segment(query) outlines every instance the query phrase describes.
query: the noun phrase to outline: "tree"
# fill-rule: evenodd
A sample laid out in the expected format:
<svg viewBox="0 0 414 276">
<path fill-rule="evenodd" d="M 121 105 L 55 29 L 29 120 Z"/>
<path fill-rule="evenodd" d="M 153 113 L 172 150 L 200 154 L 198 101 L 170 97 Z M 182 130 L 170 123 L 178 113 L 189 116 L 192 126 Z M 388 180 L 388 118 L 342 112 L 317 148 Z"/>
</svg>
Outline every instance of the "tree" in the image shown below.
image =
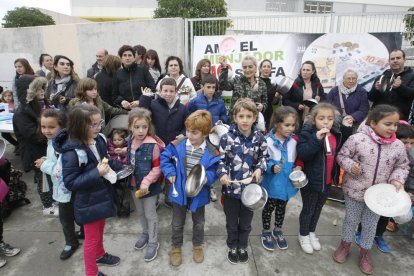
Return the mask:
<svg viewBox="0 0 414 276">
<path fill-rule="evenodd" d="M 35 8 L 20 7 L 13 10 L 7 12 L 3 19 L 4 23 L 2 24 L 4 28 L 12 28 L 36 26 L 51 25 L 55 25 L 55 22 L 52 17 L 43 13 L 39 10 Z"/>
<path fill-rule="evenodd" d="M 410 40 L 413 38 L 414 38 L 414 14 L 406 14 L 404 18 L 405 27 L 404 38 L 407 40 L 409 40 L 411 45 L 414 46 L 414 40 Z M 408 10 L 409 12 L 413 12 L 414 11 L 414 7 L 413 7 Z"/>
<path fill-rule="evenodd" d="M 154 12 L 154 18 L 171 18 L 175 17 L 190 18 L 204 18 L 227 17 L 227 8 L 225 0 L 157 0 L 158 4 L 158 8 Z M 227 28 L 231 24 L 229 20 L 212 20 L 208 21 L 193 22 L 193 27 L 194 35 L 221 35 L 225 34 Z"/>
</svg>

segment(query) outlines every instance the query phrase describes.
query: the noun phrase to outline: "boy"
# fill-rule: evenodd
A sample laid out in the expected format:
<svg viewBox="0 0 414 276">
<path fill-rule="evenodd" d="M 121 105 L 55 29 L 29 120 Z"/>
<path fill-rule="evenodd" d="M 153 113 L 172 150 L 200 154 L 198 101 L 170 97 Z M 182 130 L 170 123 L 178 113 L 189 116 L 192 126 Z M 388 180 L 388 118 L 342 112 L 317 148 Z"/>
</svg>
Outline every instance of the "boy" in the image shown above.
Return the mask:
<svg viewBox="0 0 414 276">
<path fill-rule="evenodd" d="M 211 114 L 203 110 L 198 110 L 190 115 L 185 122 L 186 130 L 186 138 L 179 142 L 169 144 L 161 154 L 161 168 L 164 175 L 174 186 L 174 188 L 170 188 L 169 197 L 173 204 L 172 233 L 172 249 L 170 255 L 170 262 L 172 266 L 179 266 L 182 262 L 181 249 L 183 242 L 183 233 L 187 210 L 191 211 L 193 224 L 193 260 L 197 263 L 203 262 L 204 256 L 202 244 L 204 240 L 205 205 L 209 203 L 209 187 L 217 178 L 216 174 L 217 164 L 219 157 L 217 150 L 211 145 L 206 143 L 205 139 L 210 132 L 212 124 Z M 189 198 L 186 193 L 186 180 L 189 173 L 195 164 L 201 164 L 205 168 L 207 179 L 207 183 L 195 197 Z M 179 195 L 173 193 L 175 189 Z"/>
<path fill-rule="evenodd" d="M 213 75 L 210 74 L 203 77 L 201 83 L 202 90 L 199 92 L 198 96 L 191 101 L 188 106 L 189 114 L 197 110 L 206 110 L 210 112 L 212 116 L 213 124 L 214 126 L 219 119 L 224 123 L 228 122 L 227 121 L 227 112 L 223 100 L 218 96 L 214 96 L 216 88 L 216 84 L 217 80 Z"/>
<path fill-rule="evenodd" d="M 139 107 L 143 107 L 149 109 L 152 114 L 152 120 L 156 131 L 156 135 L 167 145 L 174 140 L 184 135 L 185 133 L 185 127 L 184 122 L 188 115 L 188 110 L 180 101 L 177 96 L 176 83 L 173 78 L 164 78 L 160 83 L 160 88 L 159 97 L 152 99 L 153 94 L 150 88 L 143 89 L 139 102 Z M 165 204 L 170 209 L 172 205 L 167 196 L 168 192 L 168 186 L 164 186 Z"/>
<path fill-rule="evenodd" d="M 262 134 L 255 129 L 253 125 L 257 118 L 258 112 L 255 104 L 252 99 L 242 98 L 235 103 L 233 110 L 233 117 L 234 123 L 230 128 L 229 132 L 222 137 L 220 143 L 220 155 L 221 159 L 218 166 L 217 173 L 223 186 L 222 192 L 224 196 L 224 210 L 226 218 L 228 257 L 229 262 L 233 264 L 239 263 L 247 263 L 249 258 L 247 253 L 248 237 L 251 230 L 251 223 L 253 216 L 253 212 L 242 204 L 240 199 L 241 191 L 230 185 L 230 180 L 241 180 L 251 176 L 258 182 L 259 182 L 263 173 L 266 169 L 266 162 L 268 157 L 266 140 Z"/>
</svg>

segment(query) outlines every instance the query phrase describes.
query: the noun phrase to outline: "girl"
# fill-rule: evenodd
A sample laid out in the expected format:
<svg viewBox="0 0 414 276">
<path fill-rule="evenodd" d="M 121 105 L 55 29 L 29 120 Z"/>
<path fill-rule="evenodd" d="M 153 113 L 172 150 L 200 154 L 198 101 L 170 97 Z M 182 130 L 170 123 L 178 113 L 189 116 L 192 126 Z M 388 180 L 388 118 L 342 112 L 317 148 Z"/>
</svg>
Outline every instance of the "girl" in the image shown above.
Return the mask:
<svg viewBox="0 0 414 276">
<path fill-rule="evenodd" d="M 21 156 L 24 170 L 27 172 L 33 169 L 34 171 L 34 181 L 37 185 L 37 189 L 43 206 L 43 215 L 58 215 L 58 208 L 53 205 L 52 193 L 43 178 L 42 173 L 36 165 L 37 163 L 41 162 L 41 157 L 46 155 L 47 142 L 46 138 L 40 132 L 39 122 L 42 112 L 50 107 L 47 99 L 45 99 L 45 90 L 47 86 L 47 80 L 43 77 L 36 77 L 31 83 L 26 95 L 27 104 L 17 109 L 13 117 L 13 126 L 21 152 Z"/>
<path fill-rule="evenodd" d="M 8 108 L 10 113 L 14 113 L 15 107 L 15 106 L 13 98 L 13 92 L 9 90 L 8 90 L 1 92 L 1 102 L 8 104 Z M 17 141 L 13 136 L 12 134 L 8 133 L 2 133 L 2 137 L 15 147 L 15 153 L 19 153 L 17 151 L 18 144 Z"/>
<path fill-rule="evenodd" d="M 71 202 L 71 193 L 64 187 L 62 182 L 57 175 L 57 171 L 61 172 L 61 168 L 57 168 L 62 165 L 58 163 L 58 156 L 52 144 L 52 139 L 61 129 L 65 128 L 67 119 L 65 113 L 56 109 L 48 109 L 42 114 L 40 122 L 42 134 L 48 139 L 47 154 L 38 164 L 41 170 L 46 176 L 46 180 L 53 183 L 53 199 L 59 202 L 59 217 L 65 238 L 66 244 L 60 255 L 60 260 L 65 260 L 72 256 L 75 251 L 80 246 L 75 234 L 74 216 L 73 205 Z"/>
<path fill-rule="evenodd" d="M 127 165 L 127 143 L 126 139 L 128 135 L 128 132 L 124 129 L 114 129 L 111 133 L 111 139 L 108 140 L 108 153 L 111 159 L 115 159 L 119 161 L 123 164 Z"/>
<path fill-rule="evenodd" d="M 136 209 L 143 213 L 141 223 L 143 231 L 140 237 L 133 247 L 137 250 L 141 250 L 148 245 L 144 260 L 148 262 L 153 260 L 157 257 L 157 253 L 159 246 L 158 235 L 158 219 L 156 209 L 157 195 L 162 192 L 161 185 L 159 178 L 161 176 L 160 161 L 160 152 L 166 145 L 155 135 L 155 131 L 151 117 L 151 112 L 143 108 L 136 108 L 129 113 L 128 126 L 131 136 L 128 142 L 128 163 L 135 166 L 134 172 L 130 180 L 130 185 L 135 192 L 135 197 L 139 200 L 135 200 Z"/>
<path fill-rule="evenodd" d="M 154 83 L 158 83 L 157 82 L 160 77 L 161 73 L 161 67 L 158 55 L 156 51 L 151 49 L 146 52 L 146 53 L 143 60 L 149 71 L 154 80 Z"/>
<path fill-rule="evenodd" d="M 99 133 L 103 122 L 99 109 L 90 105 L 82 105 L 74 107 L 69 116 L 69 121 L 67 130 L 63 130 L 56 136 L 55 140 L 60 146 L 61 154 L 63 183 L 68 190 L 76 193 L 73 200 L 75 217 L 76 222 L 84 225 L 85 238 L 84 243 L 84 259 L 86 275 L 91 276 L 102 275 L 98 270 L 97 265 L 101 265 L 114 266 L 120 264 L 120 258 L 112 255 L 106 252 L 103 245 L 103 237 L 105 222 L 105 218 L 116 216 L 115 199 L 115 193 L 111 184 L 104 176 L 110 172 L 110 169 L 120 170 L 123 165 L 114 160 L 108 160 L 107 149 L 106 142 L 104 136 Z"/>
<path fill-rule="evenodd" d="M 270 126 L 273 126 L 266 139 L 267 140 L 269 159 L 263 181 L 263 188 L 265 188 L 269 196 L 262 213 L 262 217 L 263 229 L 261 238 L 263 247 L 268 250 L 273 251 L 274 247 L 272 235 L 276 241 L 279 249 L 287 249 L 288 246 L 283 234 L 282 229 L 286 206 L 287 202 L 291 197 L 295 196 L 298 190 L 293 187 L 289 179 L 289 175 L 293 170 L 301 170 L 300 164 L 295 167 L 297 138 L 293 133 L 298 125 L 298 113 L 291 107 L 279 107 L 273 114 Z M 273 231 L 270 230 L 271 216 L 273 211 L 275 211 L 275 227 Z"/>
<path fill-rule="evenodd" d="M 299 136 L 299 141 L 297 147 L 297 157 L 304 162 L 304 171 L 308 179 L 308 184 L 304 188 L 300 189 L 303 205 L 299 220 L 300 222 L 300 233 L 298 237 L 302 249 L 305 253 L 312 254 L 314 250 L 318 251 L 322 249 L 318 239 L 315 234 L 316 226 L 323 206 L 328 196 L 329 187 L 333 182 L 335 177 L 339 175 L 336 171 L 335 161 L 334 159 L 339 149 L 342 136 L 338 125 L 335 121 L 335 115 L 336 109 L 333 105 L 326 103 L 321 103 L 312 108 L 308 122 L 304 124 L 301 132 Z M 326 146 L 325 136 L 329 142 L 330 152 Z"/>
<path fill-rule="evenodd" d="M 397 108 L 387 105 L 377 105 L 368 116 L 365 125 L 361 125 L 357 133 L 351 136 L 345 143 L 338 155 L 337 160 L 340 166 L 344 169 L 345 173 L 343 179 L 343 189 L 345 196 L 345 200 L 346 212 L 343 224 L 341 243 L 333 255 L 334 260 L 340 263 L 345 262 L 350 251 L 355 229 L 358 223 L 361 222 L 362 226 L 360 241 L 359 266 L 361 271 L 366 274 L 372 274 L 373 270 L 372 262 L 369 251 L 371 249 L 375 236 L 377 223 L 380 216 L 371 211 L 364 202 L 364 193 L 369 187 L 378 183 L 392 183 L 398 191 L 402 188 L 409 171 L 409 163 L 403 142 L 397 139 L 395 133 L 399 123 L 399 113 Z"/>
<path fill-rule="evenodd" d="M 97 83 L 95 79 L 89 78 L 84 78 L 79 81 L 76 90 L 76 97 L 70 101 L 69 106 L 73 107 L 80 104 L 87 104 L 95 106 L 100 110 L 101 118 L 111 118 L 114 116 L 122 114 L 127 114 L 127 111 L 120 108 L 116 108 L 103 101 L 99 95 L 97 88 Z"/>
</svg>

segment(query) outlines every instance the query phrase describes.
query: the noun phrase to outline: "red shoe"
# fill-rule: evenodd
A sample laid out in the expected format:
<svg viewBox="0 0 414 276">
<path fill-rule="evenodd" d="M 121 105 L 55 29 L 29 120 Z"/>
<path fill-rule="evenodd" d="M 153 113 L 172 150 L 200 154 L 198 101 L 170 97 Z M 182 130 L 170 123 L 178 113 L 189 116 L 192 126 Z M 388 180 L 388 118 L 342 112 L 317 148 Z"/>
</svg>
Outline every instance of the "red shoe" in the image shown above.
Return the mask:
<svg viewBox="0 0 414 276">
<path fill-rule="evenodd" d="M 359 260 L 359 264 L 360 270 L 364 273 L 369 275 L 373 273 L 373 267 L 371 257 L 369 252 L 370 251 L 361 247 L 360 250 Z"/>
<path fill-rule="evenodd" d="M 350 242 L 346 242 L 342 240 L 339 246 L 336 250 L 333 255 L 333 259 L 337 262 L 339 263 L 343 263 L 346 261 L 349 254 L 351 250 L 351 244 Z"/>
</svg>

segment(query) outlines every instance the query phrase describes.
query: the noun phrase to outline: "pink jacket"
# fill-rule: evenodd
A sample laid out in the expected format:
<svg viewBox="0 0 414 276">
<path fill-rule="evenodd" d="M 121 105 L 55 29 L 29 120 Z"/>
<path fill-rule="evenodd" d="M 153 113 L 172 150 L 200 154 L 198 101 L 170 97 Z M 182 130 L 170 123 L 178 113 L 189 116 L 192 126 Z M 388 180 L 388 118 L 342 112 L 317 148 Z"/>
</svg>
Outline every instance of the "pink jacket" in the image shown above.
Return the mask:
<svg viewBox="0 0 414 276">
<path fill-rule="evenodd" d="M 382 144 L 372 139 L 368 131 L 369 126 L 361 125 L 357 133 L 349 137 L 341 149 L 337 157 L 337 163 L 344 169 L 345 173 L 343 177 L 343 190 L 346 195 L 358 201 L 364 201 L 364 192 L 371 186 L 380 183 L 390 183 L 391 180 L 396 180 L 404 184 L 409 172 L 409 163 L 403 143 L 398 138 L 395 142 L 388 144 Z M 356 163 L 361 163 L 362 173 L 356 176 L 351 173 L 351 166 Z"/>
</svg>

